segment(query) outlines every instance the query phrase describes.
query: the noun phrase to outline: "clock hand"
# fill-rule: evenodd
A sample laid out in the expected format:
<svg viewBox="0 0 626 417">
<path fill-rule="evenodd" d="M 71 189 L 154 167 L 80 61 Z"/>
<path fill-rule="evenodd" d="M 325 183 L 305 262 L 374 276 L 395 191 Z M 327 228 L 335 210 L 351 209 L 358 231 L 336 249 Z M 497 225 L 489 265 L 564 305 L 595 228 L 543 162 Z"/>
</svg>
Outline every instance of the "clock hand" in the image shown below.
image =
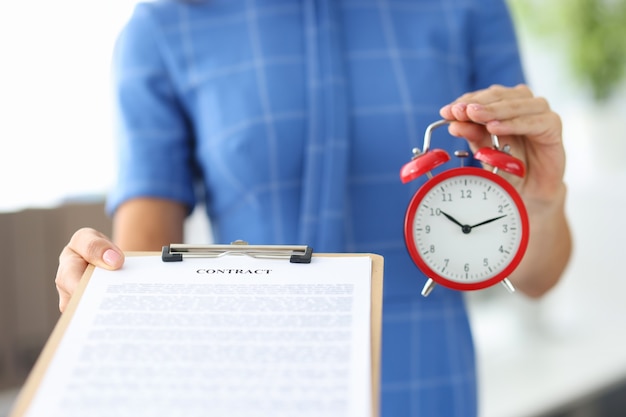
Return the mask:
<svg viewBox="0 0 626 417">
<path fill-rule="evenodd" d="M 497 217 L 481 222 L 471 226 L 471 228 L 474 228 L 483 225 L 487 224 L 500 219 L 504 217 L 506 217 L 506 215 L 502 215 L 502 216 Z"/>
<path fill-rule="evenodd" d="M 447 218 L 454 223 L 461 227 L 463 233 L 466 234 L 470 233 L 472 227 L 468 225 L 464 225 L 460 223 L 460 222 L 450 215 L 440 210 L 441 213 Z"/>
<path fill-rule="evenodd" d="M 463 227 L 464 225 L 462 224 L 453 217 L 450 215 L 446 213 L 441 210 L 439 211 L 447 218 L 451 221 L 458 225 L 458 226 Z"/>
</svg>

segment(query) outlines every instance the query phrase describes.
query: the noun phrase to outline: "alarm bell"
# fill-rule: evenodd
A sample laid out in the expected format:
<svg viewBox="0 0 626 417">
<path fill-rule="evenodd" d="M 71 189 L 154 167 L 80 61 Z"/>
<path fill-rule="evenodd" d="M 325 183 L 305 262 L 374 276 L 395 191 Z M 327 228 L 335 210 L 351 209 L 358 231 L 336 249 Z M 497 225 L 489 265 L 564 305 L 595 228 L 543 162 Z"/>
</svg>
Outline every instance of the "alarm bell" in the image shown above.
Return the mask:
<svg viewBox="0 0 626 417">
<path fill-rule="evenodd" d="M 401 183 L 407 183 L 425 174 L 430 178 L 432 177 L 431 171 L 435 168 L 449 161 L 451 156 L 443 149 L 430 149 L 430 144 L 433 130 L 444 125 L 450 124 L 453 121 L 443 119 L 429 125 L 425 131 L 423 149 L 421 152 L 418 148 L 413 149 L 413 156 L 412 160 L 403 166 L 400 173 Z M 474 154 L 474 158 L 492 167 L 495 174 L 500 169 L 508 173 L 521 177 L 525 177 L 525 164 L 520 160 L 510 155 L 508 145 L 501 149 L 500 148 L 498 136 L 491 134 L 492 147 L 478 149 Z"/>
</svg>

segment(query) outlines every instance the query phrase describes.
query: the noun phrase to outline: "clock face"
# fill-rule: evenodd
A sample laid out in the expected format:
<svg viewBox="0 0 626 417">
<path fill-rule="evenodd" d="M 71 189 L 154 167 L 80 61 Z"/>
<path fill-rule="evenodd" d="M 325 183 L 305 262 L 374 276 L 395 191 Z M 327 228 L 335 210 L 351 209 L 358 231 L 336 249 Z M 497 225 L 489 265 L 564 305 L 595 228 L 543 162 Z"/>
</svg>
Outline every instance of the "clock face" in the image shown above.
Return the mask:
<svg viewBox="0 0 626 417">
<path fill-rule="evenodd" d="M 417 266 L 430 278 L 438 283 L 451 288 L 468 290 L 488 287 L 506 278 L 521 261 L 528 242 L 528 219 L 523 203 L 516 190 L 503 178 L 491 172 L 478 168 L 456 168 L 437 175 L 428 181 L 417 192 L 409 204 L 405 221 L 405 237 L 408 250 Z"/>
</svg>

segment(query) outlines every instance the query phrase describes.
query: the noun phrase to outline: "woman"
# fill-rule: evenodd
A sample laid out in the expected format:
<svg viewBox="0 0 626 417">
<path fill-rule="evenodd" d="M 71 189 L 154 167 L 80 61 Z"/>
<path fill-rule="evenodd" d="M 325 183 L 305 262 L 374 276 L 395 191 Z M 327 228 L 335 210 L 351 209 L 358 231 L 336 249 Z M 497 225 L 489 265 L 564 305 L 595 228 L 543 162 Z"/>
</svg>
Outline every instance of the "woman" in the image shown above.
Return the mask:
<svg viewBox="0 0 626 417">
<path fill-rule="evenodd" d="M 530 214 L 531 238 L 525 259 L 510 279 L 519 291 L 538 298 L 556 284 L 570 254 L 570 235 L 564 211 L 566 188 L 563 182 L 565 159 L 559 118 L 544 99 L 537 97 L 525 86 L 510 18 L 502 0 L 414 1 L 283 1 L 266 2 L 214 1 L 189 3 L 166 1 L 140 4 L 120 37 L 114 61 L 116 94 L 120 118 L 120 178 L 107 203 L 114 225 L 113 241 L 91 229 L 78 230 L 62 253 L 56 280 L 62 311 L 88 262 L 113 270 L 123 265 L 123 250 L 158 250 L 162 245 L 183 241 L 183 221 L 200 198 L 205 202 L 217 244 L 243 239 L 253 244 L 309 244 L 318 252 L 372 252 L 385 256 L 381 400 L 381 416 L 473 416 L 477 415 L 475 363 L 471 335 L 462 293 L 439 287 L 426 299 L 419 294 L 425 279 L 409 258 L 403 242 L 402 224 L 408 201 L 422 180 L 403 186 L 397 174 L 415 146 L 420 148 L 424 127 L 441 117 L 450 120 L 450 134 L 464 139 L 445 139 L 435 145 L 449 151 L 490 146 L 493 133 L 528 165 L 526 178 L 516 184 Z"/>
</svg>

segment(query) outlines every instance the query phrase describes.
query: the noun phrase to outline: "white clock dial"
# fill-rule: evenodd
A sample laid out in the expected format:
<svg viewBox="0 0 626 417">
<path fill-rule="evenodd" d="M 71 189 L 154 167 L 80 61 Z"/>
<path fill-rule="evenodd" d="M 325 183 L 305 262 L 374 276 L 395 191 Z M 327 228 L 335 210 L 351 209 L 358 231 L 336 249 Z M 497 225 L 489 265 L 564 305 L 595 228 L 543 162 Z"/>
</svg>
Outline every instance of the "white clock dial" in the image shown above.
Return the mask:
<svg viewBox="0 0 626 417">
<path fill-rule="evenodd" d="M 445 280 L 463 285 L 483 282 L 501 276 L 513 263 L 517 264 L 520 247 L 526 243 L 523 238 L 525 215 L 520 213 L 520 203 L 502 186 L 485 175 L 462 174 L 430 179 L 433 183 L 420 195 L 412 206 L 414 215 L 410 224 L 415 253 L 426 268 Z"/>
</svg>

